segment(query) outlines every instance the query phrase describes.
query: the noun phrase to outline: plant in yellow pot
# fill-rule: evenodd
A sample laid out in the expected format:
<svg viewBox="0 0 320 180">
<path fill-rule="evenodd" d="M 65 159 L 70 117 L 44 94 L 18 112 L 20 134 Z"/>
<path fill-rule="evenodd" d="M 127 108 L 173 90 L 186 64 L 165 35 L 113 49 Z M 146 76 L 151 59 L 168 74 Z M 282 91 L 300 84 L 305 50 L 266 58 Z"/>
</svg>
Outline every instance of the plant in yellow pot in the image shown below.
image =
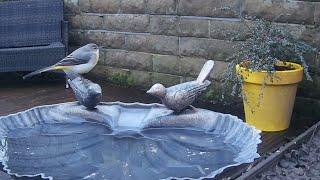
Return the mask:
<svg viewBox="0 0 320 180">
<path fill-rule="evenodd" d="M 232 87 L 232 95 L 241 95 L 243 99 L 246 122 L 263 131 L 279 131 L 287 129 L 289 126 L 298 84 L 303 78 L 304 74 L 307 80 L 312 80 L 309 71 L 308 66 L 304 57 L 308 55 L 317 53 L 317 50 L 304 42 L 296 39 L 287 31 L 276 24 L 263 20 L 259 19 L 247 25 L 249 30 L 248 37 L 243 41 L 239 43 L 238 51 L 229 58 L 230 61 L 227 70 L 223 75 L 222 81 L 224 86 Z"/>
</svg>

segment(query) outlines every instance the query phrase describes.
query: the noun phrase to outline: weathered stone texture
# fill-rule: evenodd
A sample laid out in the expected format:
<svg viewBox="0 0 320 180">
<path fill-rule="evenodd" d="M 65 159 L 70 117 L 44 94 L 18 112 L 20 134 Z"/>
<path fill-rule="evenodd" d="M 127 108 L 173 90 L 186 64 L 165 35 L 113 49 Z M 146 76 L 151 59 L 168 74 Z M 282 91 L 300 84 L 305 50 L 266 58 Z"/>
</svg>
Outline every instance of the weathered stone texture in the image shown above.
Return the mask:
<svg viewBox="0 0 320 180">
<path fill-rule="evenodd" d="M 199 37 L 209 37 L 209 20 L 204 18 L 185 17 L 181 17 L 180 22 L 180 36 L 184 36 Z"/>
<path fill-rule="evenodd" d="M 151 14 L 175 14 L 176 10 L 176 6 L 175 1 L 177 0 L 147 0 L 147 12 Z"/>
<path fill-rule="evenodd" d="M 79 0 L 78 4 L 79 2 L 79 7 L 82 12 L 89 12 L 91 10 L 90 7 L 90 0 Z"/>
<path fill-rule="evenodd" d="M 111 14 L 109 14 L 104 16 L 104 25 L 103 29 L 108 30 L 114 31 L 129 32 L 146 32 L 148 31 L 149 23 L 149 17 L 148 15 L 128 14 L 121 14 L 117 15 Z"/>
<path fill-rule="evenodd" d="M 146 89 L 150 88 L 153 84 L 152 83 L 152 73 L 144 71 L 126 69 L 108 66 L 98 65 L 89 73 L 89 76 L 93 76 L 96 78 L 102 79 L 104 80 L 113 81 L 113 83 L 121 83 L 119 82 L 114 82 L 117 76 L 118 78 L 120 74 L 121 75 L 122 75 L 124 79 L 123 80 L 125 84 L 120 84 L 127 86 L 132 85 Z"/>
<path fill-rule="evenodd" d="M 79 13 L 80 11 L 79 0 L 64 0 L 64 12 L 67 14 L 72 14 Z"/>
<path fill-rule="evenodd" d="M 152 84 L 158 83 L 162 83 L 165 87 L 167 87 L 181 83 L 182 79 L 182 77 L 180 76 L 171 75 L 169 74 L 157 73 L 153 72 L 155 73 L 152 73 Z"/>
<path fill-rule="evenodd" d="M 180 61 L 178 57 L 177 56 L 165 55 L 154 55 L 153 58 L 153 71 L 156 72 L 172 74 L 179 75 L 180 73 Z"/>
<path fill-rule="evenodd" d="M 313 33 L 312 38 L 313 40 L 310 42 L 316 47 L 316 49 L 317 47 L 320 52 L 319 48 L 320 50 L 320 27 L 319 27 L 315 29 L 313 29 L 313 31 L 312 35 Z"/>
<path fill-rule="evenodd" d="M 127 76 L 130 72 L 130 70 L 128 69 L 118 68 L 107 66 L 103 66 L 106 67 L 105 70 L 105 72 L 106 78 L 110 79 L 116 74 L 127 74 Z"/>
<path fill-rule="evenodd" d="M 89 76 L 101 79 L 105 79 L 106 75 L 106 66 L 102 65 L 97 65 L 89 72 Z"/>
<path fill-rule="evenodd" d="M 234 39 L 244 40 L 247 36 L 248 30 L 248 26 L 250 26 L 250 21 L 246 21 L 238 19 L 212 19 L 210 22 L 210 37 L 214 39 L 230 39 L 228 40 Z"/>
<path fill-rule="evenodd" d="M 220 40 L 204 38 L 197 38 L 183 37 L 185 38 L 180 38 L 180 54 L 186 56 L 191 56 L 202 57 L 207 59 L 211 59 L 224 61 L 235 51 L 232 47 L 236 44 L 235 42 Z"/>
<path fill-rule="evenodd" d="M 186 0 L 180 0 L 177 6 L 178 6 L 178 13 L 179 15 L 198 16 L 219 17 L 238 17 L 240 9 L 239 2 L 238 0 Z"/>
<path fill-rule="evenodd" d="M 81 21 L 81 28 L 85 30 L 91 30 L 102 29 L 103 25 L 103 18 L 102 16 L 92 15 L 85 14 L 80 17 L 79 16 L 79 21 Z"/>
<path fill-rule="evenodd" d="M 186 57 L 184 57 L 180 59 L 181 63 L 181 74 L 186 77 L 193 77 L 193 80 L 196 76 L 197 77 L 203 66 L 206 61 L 206 59 L 200 58 Z"/>
<path fill-rule="evenodd" d="M 130 75 L 130 73 L 131 73 L 129 69 L 125 69 L 112 67 L 108 66 L 103 66 L 105 67 L 104 72 L 104 76 L 102 76 L 103 79 L 112 83 L 123 86 L 130 86 L 134 84 L 133 79 Z"/>
<path fill-rule="evenodd" d="M 154 34 L 158 34 L 173 35 L 178 35 L 179 33 L 179 24 L 180 18 L 177 16 L 163 16 L 155 15 L 150 17 L 150 32 Z"/>
<path fill-rule="evenodd" d="M 313 2 L 303 1 L 295 1 L 279 0 L 275 1 L 257 0 L 244 0 L 242 7 L 243 7 L 243 15 L 247 16 L 258 17 L 264 18 L 273 21 L 280 22 L 304 24 L 314 24 L 314 18 L 315 6 Z"/>
<path fill-rule="evenodd" d="M 106 55 L 106 50 L 102 49 L 100 49 L 99 52 L 99 58 L 98 65 L 105 65 Z"/>
<path fill-rule="evenodd" d="M 217 80 L 221 79 L 221 77 L 225 71 L 226 68 L 227 70 L 228 64 L 229 63 L 222 61 L 215 61 L 215 65 L 213 71 L 210 75 L 210 78 L 213 79 Z"/>
<path fill-rule="evenodd" d="M 128 50 L 138 51 L 143 52 L 148 52 L 160 54 L 168 54 L 177 55 L 179 51 L 178 42 L 178 37 L 170 36 L 153 35 L 131 34 L 127 34 L 126 37 L 126 46 Z"/>
<path fill-rule="evenodd" d="M 169 35 L 176 36 L 181 36 L 202 37 L 209 37 L 209 19 L 193 17 L 189 17 L 183 16 L 182 17 L 178 16 L 164 15 L 166 16 L 158 15 L 152 15 L 150 18 L 150 32 L 153 34 Z"/>
<path fill-rule="evenodd" d="M 105 58 L 105 63 L 106 65 L 115 67 L 132 69 L 148 71 L 152 71 L 152 55 L 150 54 L 138 52 L 133 52 L 122 50 L 116 50 L 108 49 L 106 52 Z"/>
<path fill-rule="evenodd" d="M 128 14 L 133 13 L 131 14 L 145 13 L 145 0 L 121 0 L 121 5 L 121 11 Z M 120 1 L 120 0 L 117 0 L 119 1 Z"/>
<path fill-rule="evenodd" d="M 97 31 L 92 30 L 88 31 L 85 31 L 84 34 L 84 43 L 95 43 L 106 48 L 115 48 L 120 49 L 124 47 L 125 39 L 125 38 L 124 34 L 120 33 L 109 32 L 105 31 Z"/>
<path fill-rule="evenodd" d="M 152 73 L 144 71 L 131 70 L 130 72 L 130 76 L 132 79 L 135 86 L 138 86 L 143 88 L 146 89 L 150 88 L 153 84 L 152 83 Z"/>
<path fill-rule="evenodd" d="M 202 58 L 197 58 L 183 57 L 185 58 L 181 58 L 181 75 L 183 75 L 185 77 L 193 77 L 190 79 L 196 79 L 199 74 L 204 64 L 207 60 Z M 227 62 L 219 61 L 215 61 L 215 65 L 213 70 L 210 76 L 211 79 L 215 79 L 217 80 L 221 78 L 221 76 L 226 68 L 227 66 Z"/>
<path fill-rule="evenodd" d="M 74 29 L 81 29 L 82 23 L 81 15 L 66 15 L 65 17 L 65 21 L 66 19 L 69 23 L 69 28 Z"/>
<path fill-rule="evenodd" d="M 320 27 L 320 2 L 316 3 L 315 4 L 315 10 L 314 19 L 317 26 Z"/>
<path fill-rule="evenodd" d="M 296 39 L 299 39 L 309 43 L 310 44 L 318 48 L 320 48 L 320 29 L 314 26 L 308 25 L 295 24 L 279 23 L 275 23 L 274 26 L 277 26 L 285 30 L 289 33 L 293 35 Z"/>
<path fill-rule="evenodd" d="M 274 21 L 273 25 L 284 28 L 296 38 L 300 39 L 320 48 L 320 0 L 303 0 L 299 1 L 287 0 L 65 0 L 65 19 L 70 22 L 70 44 L 77 46 L 81 46 L 91 42 L 96 43 L 101 47 L 101 55 L 98 66 L 94 69 L 93 73 L 104 78 L 122 73 L 126 74 L 131 82 L 138 86 L 146 88 L 157 82 L 163 83 L 167 86 L 176 84 L 186 80 L 194 80 L 198 75 L 204 63 L 209 59 L 215 60 L 215 67 L 210 79 L 218 81 L 227 66 L 226 60 L 236 50 L 235 46 L 248 36 L 248 28 L 253 24 L 252 17 L 260 17 Z M 307 56 L 312 73 L 320 73 L 320 57 L 316 58 Z M 303 92 L 308 91 L 313 92 L 311 84 L 310 88 L 303 88 Z"/>
<path fill-rule="evenodd" d="M 78 46 L 84 45 L 84 31 L 69 31 L 69 41 L 71 45 Z"/>
<path fill-rule="evenodd" d="M 90 3 L 90 10 L 88 10 L 92 13 L 118 13 L 120 12 L 121 2 L 120 0 L 90 0 L 89 5 Z"/>
</svg>

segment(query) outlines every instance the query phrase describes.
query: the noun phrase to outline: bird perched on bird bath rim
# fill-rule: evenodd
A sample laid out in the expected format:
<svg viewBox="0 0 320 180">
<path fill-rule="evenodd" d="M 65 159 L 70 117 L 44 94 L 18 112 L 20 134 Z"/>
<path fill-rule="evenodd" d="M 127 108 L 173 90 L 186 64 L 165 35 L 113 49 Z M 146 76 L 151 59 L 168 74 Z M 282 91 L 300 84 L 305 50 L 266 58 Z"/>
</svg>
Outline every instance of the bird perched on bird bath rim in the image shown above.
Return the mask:
<svg viewBox="0 0 320 180">
<path fill-rule="evenodd" d="M 152 86 L 150 90 L 147 91 L 147 93 L 152 95 L 161 99 L 163 104 L 168 108 L 173 110 L 176 112 L 180 112 L 186 108 L 193 103 L 198 96 L 212 83 L 207 79 L 213 69 L 214 65 L 214 61 L 210 60 L 204 64 L 204 65 L 197 79 L 194 81 L 187 82 L 180 84 L 167 88 L 166 88 L 161 84 L 156 84 Z"/>
<path fill-rule="evenodd" d="M 74 73 L 83 74 L 90 72 L 96 65 L 98 63 L 99 57 L 99 49 L 97 45 L 92 43 L 84 46 L 74 51 L 69 55 L 57 63 L 51 66 L 32 72 L 24 76 L 23 79 L 25 79 L 41 73 L 54 70 L 73 71 Z M 67 83 L 65 87 L 68 87 Z"/>
</svg>

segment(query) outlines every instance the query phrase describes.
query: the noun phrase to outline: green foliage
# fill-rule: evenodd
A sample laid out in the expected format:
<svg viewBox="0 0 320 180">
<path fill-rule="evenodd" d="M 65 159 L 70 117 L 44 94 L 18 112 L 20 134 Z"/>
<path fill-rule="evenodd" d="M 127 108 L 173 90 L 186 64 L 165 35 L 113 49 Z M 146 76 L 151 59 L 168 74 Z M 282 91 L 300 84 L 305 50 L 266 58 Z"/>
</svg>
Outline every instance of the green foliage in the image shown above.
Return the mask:
<svg viewBox="0 0 320 180">
<path fill-rule="evenodd" d="M 203 99 L 207 101 L 211 101 L 215 99 L 216 99 L 216 95 L 215 91 L 211 88 L 205 92 L 202 96 Z"/>
<path fill-rule="evenodd" d="M 303 66 L 305 75 L 308 80 L 312 80 L 309 72 L 309 68 L 304 58 L 305 55 L 317 53 L 317 50 L 304 42 L 296 39 L 285 29 L 271 22 L 257 18 L 252 25 L 245 24 L 249 30 L 248 38 L 242 42 L 235 48 L 239 50 L 227 59 L 230 61 L 227 69 L 222 77 L 222 84 L 226 87 L 232 87 L 232 96 L 244 96 L 241 91 L 241 86 L 243 82 L 242 77 L 238 76 L 235 71 L 237 63 L 253 71 L 264 71 L 268 72 L 268 76 L 273 79 L 278 66 L 279 61 L 290 62 L 294 62 Z M 238 39 L 235 36 L 234 39 Z"/>
<path fill-rule="evenodd" d="M 121 86 L 128 87 L 132 86 L 134 84 L 134 80 L 133 79 L 128 73 L 123 73 L 119 72 L 114 74 L 110 77 L 110 81 L 116 84 Z"/>
</svg>

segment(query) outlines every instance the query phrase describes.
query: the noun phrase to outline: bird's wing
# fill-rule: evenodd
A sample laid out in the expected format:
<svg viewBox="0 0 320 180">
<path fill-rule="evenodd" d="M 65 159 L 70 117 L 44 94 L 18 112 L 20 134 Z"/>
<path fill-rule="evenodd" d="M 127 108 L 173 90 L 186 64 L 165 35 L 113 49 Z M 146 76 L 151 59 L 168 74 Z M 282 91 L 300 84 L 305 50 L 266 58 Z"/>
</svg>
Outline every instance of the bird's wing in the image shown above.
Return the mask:
<svg viewBox="0 0 320 180">
<path fill-rule="evenodd" d="M 183 104 L 188 103 L 192 103 L 196 97 L 197 96 L 203 91 L 205 90 L 208 85 L 203 83 L 204 84 L 200 84 L 191 82 L 189 85 L 185 84 L 182 85 L 184 86 L 177 86 L 173 89 L 169 89 L 169 93 L 172 98 L 168 98 L 171 100 L 171 99 L 177 102 L 174 103 L 178 103 L 180 102 Z"/>
<path fill-rule="evenodd" d="M 77 65 L 84 64 L 88 63 L 88 60 L 84 59 L 77 58 L 73 56 L 72 55 L 72 54 L 68 56 L 63 59 L 56 64 L 56 66 L 72 66 Z"/>
<path fill-rule="evenodd" d="M 89 52 L 82 47 L 76 50 L 72 53 L 57 63 L 56 66 L 71 66 L 76 65 L 85 64 L 89 62 L 92 56 L 92 53 Z"/>
<path fill-rule="evenodd" d="M 182 91 L 182 92 L 186 91 L 188 95 L 189 94 L 196 94 L 200 93 L 206 89 L 211 83 L 210 81 L 206 80 L 205 82 L 201 83 L 200 83 L 196 81 L 192 81 L 180 84 L 167 88 L 168 91 L 171 92 L 178 92 Z"/>
<path fill-rule="evenodd" d="M 205 81 L 205 83 L 196 83 L 191 86 L 185 88 L 187 89 L 185 89 L 187 96 L 184 98 L 194 100 L 195 97 L 199 95 L 204 91 L 205 91 L 210 84 L 211 84 L 210 81 Z"/>
<path fill-rule="evenodd" d="M 181 90 L 176 91 L 168 93 L 167 94 L 165 98 L 165 104 L 171 105 L 168 107 L 179 111 L 192 103 L 194 101 L 190 101 L 192 100 L 185 98 L 188 96 L 187 91 L 181 89 Z"/>
<path fill-rule="evenodd" d="M 194 96 L 191 94 L 186 90 L 181 90 L 176 93 L 176 97 L 175 99 L 179 101 L 177 102 L 182 102 L 180 103 L 184 105 L 186 104 L 190 104 L 195 100 L 193 99 L 197 96 Z"/>
</svg>

